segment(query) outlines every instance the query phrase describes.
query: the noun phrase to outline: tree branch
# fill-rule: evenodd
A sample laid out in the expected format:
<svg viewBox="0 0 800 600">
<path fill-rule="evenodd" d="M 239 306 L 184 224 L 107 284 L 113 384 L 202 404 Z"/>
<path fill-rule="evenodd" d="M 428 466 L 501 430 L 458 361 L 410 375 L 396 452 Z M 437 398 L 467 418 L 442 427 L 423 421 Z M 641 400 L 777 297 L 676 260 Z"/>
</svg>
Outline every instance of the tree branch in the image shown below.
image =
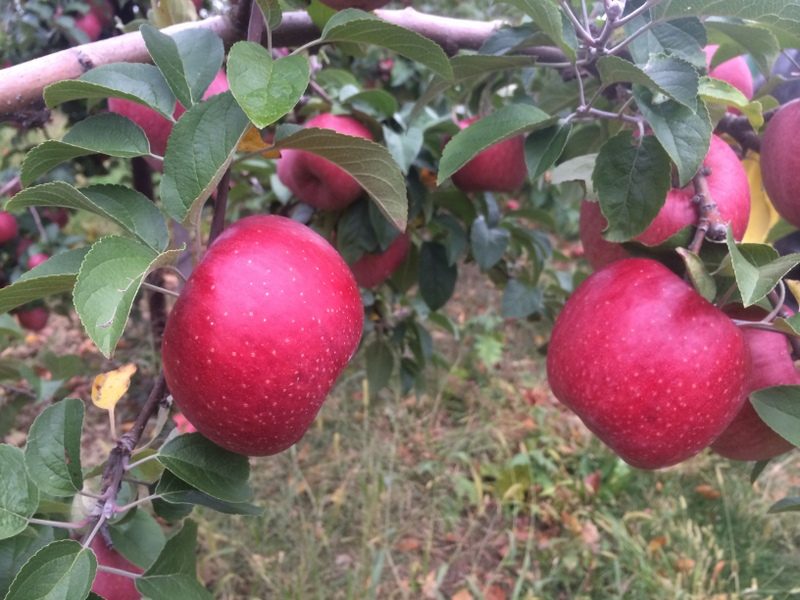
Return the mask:
<svg viewBox="0 0 800 600">
<path fill-rule="evenodd" d="M 710 174 L 710 168 L 703 166 L 692 180 L 696 194 L 691 201 L 696 204 L 699 216 L 695 235 L 688 249 L 696 254 L 700 251 L 703 242 L 706 237 L 712 241 L 724 241 L 727 231 L 727 227 L 711 195 L 707 179 Z"/>
</svg>

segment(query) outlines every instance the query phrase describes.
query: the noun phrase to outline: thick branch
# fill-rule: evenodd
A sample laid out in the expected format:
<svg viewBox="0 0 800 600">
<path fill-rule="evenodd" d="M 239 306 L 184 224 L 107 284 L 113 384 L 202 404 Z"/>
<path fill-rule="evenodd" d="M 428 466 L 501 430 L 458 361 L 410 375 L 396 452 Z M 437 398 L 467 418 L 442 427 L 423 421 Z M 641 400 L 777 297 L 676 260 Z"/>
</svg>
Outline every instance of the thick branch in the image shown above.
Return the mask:
<svg viewBox="0 0 800 600">
<path fill-rule="evenodd" d="M 692 180 L 696 195 L 692 198 L 698 209 L 698 220 L 695 235 L 689 247 L 692 252 L 699 253 L 703 240 L 707 238 L 712 241 L 723 241 L 726 235 L 727 227 L 711 195 L 707 178 L 710 173 L 710 168 L 702 167 Z"/>
</svg>

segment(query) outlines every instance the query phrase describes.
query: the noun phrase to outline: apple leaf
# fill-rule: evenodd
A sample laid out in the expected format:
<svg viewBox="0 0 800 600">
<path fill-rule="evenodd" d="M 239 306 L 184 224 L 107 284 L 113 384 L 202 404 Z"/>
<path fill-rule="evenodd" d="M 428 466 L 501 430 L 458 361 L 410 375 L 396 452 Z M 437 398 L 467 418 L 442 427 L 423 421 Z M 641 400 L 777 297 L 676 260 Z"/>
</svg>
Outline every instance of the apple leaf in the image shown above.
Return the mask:
<svg viewBox="0 0 800 600">
<path fill-rule="evenodd" d="M 104 154 L 115 157 L 128 158 L 150 154 L 149 141 L 140 127 L 125 117 L 111 113 L 104 113 L 89 117 L 77 123 L 64 136 L 62 140 L 48 140 L 32 149 L 26 156 L 21 169 L 21 179 L 23 186 L 27 186 L 59 164 L 83 156 L 94 154 Z"/>
<path fill-rule="evenodd" d="M 373 396 L 387 385 L 391 377 L 394 365 L 394 356 L 390 347 L 387 342 L 378 337 L 366 350 L 366 370 L 370 393 Z"/>
<path fill-rule="evenodd" d="M 130 517 L 109 526 L 108 530 L 115 549 L 132 563 L 141 568 L 146 569 L 153 564 L 154 560 L 164 547 L 166 540 L 163 530 L 156 520 L 145 510 L 135 510 Z"/>
<path fill-rule="evenodd" d="M 344 104 L 356 110 L 367 113 L 379 120 L 391 118 L 399 109 L 399 105 L 397 99 L 392 94 L 380 89 L 365 90 L 361 91 L 356 88 L 349 87 L 341 90 L 339 96 L 339 100 Z M 389 128 L 384 127 L 384 130 Z"/>
<path fill-rule="evenodd" d="M 86 72 L 78 80 L 64 80 L 45 87 L 43 95 L 47 108 L 52 108 L 59 104 L 77 99 L 100 100 L 111 97 L 127 99 L 152 108 L 168 120 L 172 120 L 176 99 L 160 71 L 154 65 L 127 63 L 116 63 L 97 67 Z"/>
<path fill-rule="evenodd" d="M 224 57 L 224 49 L 222 41 L 212 30 L 199 28 L 182 30 L 171 36 L 165 34 L 148 24 L 143 24 L 140 30 L 148 51 L 177 99 L 187 109 L 200 101 L 205 91 L 218 73 Z"/>
<path fill-rule="evenodd" d="M 650 29 L 637 37 L 629 44 L 628 48 L 636 64 L 646 64 L 652 55 L 663 54 L 674 56 L 688 62 L 698 70 L 706 68 L 706 60 L 703 48 L 706 44 L 706 31 L 701 20 L 692 17 L 672 21 L 652 24 Z M 626 34 L 630 35 L 644 27 L 649 21 L 643 14 L 626 23 L 625 28 Z"/>
<path fill-rule="evenodd" d="M 334 163 L 350 174 L 362 186 L 388 219 L 401 231 L 405 231 L 407 223 L 408 203 L 404 177 L 399 167 L 385 147 L 366 139 L 341 134 L 328 129 L 306 128 L 296 130 L 280 127 L 276 136 L 276 148 L 281 149 L 293 149 L 306 151 L 320 156 Z"/>
<path fill-rule="evenodd" d="M 238 105 L 230 92 L 224 92 L 198 104 L 187 111 L 175 126 L 168 142 L 160 191 L 163 204 L 167 213 L 177 220 L 186 223 L 194 223 L 199 216 L 203 204 L 215 188 L 229 164 L 250 123 L 247 116 Z"/>
<path fill-rule="evenodd" d="M 738 108 L 747 118 L 753 128 L 757 130 L 761 128 L 764 123 L 763 112 L 763 107 L 760 101 L 751 101 L 739 90 L 727 82 L 709 77 L 700 78 L 699 95 L 704 101 Z"/>
<path fill-rule="evenodd" d="M 202 492 L 173 474 L 169 471 L 165 471 L 160 479 L 156 488 L 156 492 L 166 503 L 182 505 L 200 505 L 225 514 L 238 514 L 250 516 L 259 516 L 263 514 L 263 509 L 247 502 L 232 502 L 224 501 Z"/>
<path fill-rule="evenodd" d="M 88 211 L 111 220 L 156 251 L 163 251 L 169 243 L 169 234 L 165 220 L 159 209 L 144 195 L 130 188 L 119 185 L 95 185 L 79 190 L 64 182 L 52 182 L 25 189 L 12 198 L 5 206 L 8 211 L 32 206 L 61 207 Z"/>
<path fill-rule="evenodd" d="M 780 45 L 776 37 L 768 28 L 752 23 L 743 23 L 725 19 L 710 18 L 703 22 L 709 34 L 709 42 L 720 46 L 713 56 L 712 68 L 731 58 L 744 54 L 749 55 L 763 74 L 769 75 L 771 65 L 776 54 L 780 53 Z"/>
<path fill-rule="evenodd" d="M 232 48 L 228 57 L 228 78 L 232 94 L 252 122 L 259 128 L 263 128 L 275 122 L 293 109 L 307 88 L 310 76 L 308 61 L 306 57 L 298 55 L 273 60 L 268 50 L 258 44 L 251 42 L 237 42 Z"/>
<path fill-rule="evenodd" d="M 670 186 L 670 162 L 668 156 L 656 139 L 649 137 L 634 141 L 631 131 L 623 131 L 610 139 L 603 145 L 597 157 L 592 177 L 594 186 L 598 193 L 601 209 L 609 224 L 604 236 L 608 240 L 614 242 L 627 241 L 643 232 L 653 220 L 663 205 Z"/>
<path fill-rule="evenodd" d="M 54 540 L 54 531 L 52 527 L 28 527 L 28 528 L 17 536 L 0 541 L 0 597 L 4 598 L 13 579 L 17 573 L 33 554 Z M 4 411 L 8 408 L 4 407 Z"/>
<path fill-rule="evenodd" d="M 172 473 L 190 485 L 213 497 L 226 502 L 241 503 L 249 501 L 253 495 L 248 483 L 250 473 L 247 457 L 230 452 L 218 446 L 198 433 L 179 435 L 163 446 L 159 452 L 158 460 Z"/>
<path fill-rule="evenodd" d="M 525 145 L 525 158 L 527 166 L 529 179 L 533 180 L 537 179 L 555 163 L 562 154 L 569 138 L 572 128 L 570 123 L 556 125 L 535 131 L 526 138 Z"/>
<path fill-rule="evenodd" d="M 536 107 L 524 104 L 510 104 L 484 117 L 457 133 L 444 148 L 439 166 L 437 181 L 439 186 L 480 152 L 499 142 L 551 124 L 554 119 Z"/>
<path fill-rule="evenodd" d="M 422 129 L 417 127 L 411 127 L 403 132 L 395 132 L 391 127 L 383 126 L 383 138 L 388 150 L 401 169 L 403 173 L 407 174 L 410 168 L 422 149 L 424 141 L 424 133 Z"/>
<path fill-rule="evenodd" d="M 769 463 L 771 459 L 766 459 L 764 460 L 756 461 L 753 465 L 750 475 L 750 481 L 751 485 L 753 485 Z"/>
<path fill-rule="evenodd" d="M 758 415 L 768 426 L 785 439 L 796 446 L 800 446 L 800 386 L 794 385 L 786 385 L 766 388 L 751 393 L 750 400 Z"/>
<path fill-rule="evenodd" d="M 692 64 L 676 57 L 659 54 L 650 56 L 649 60 L 643 65 L 637 65 L 631 62 L 615 56 L 603 56 L 597 62 L 597 67 L 603 85 L 608 86 L 615 83 L 628 82 L 644 86 L 654 92 L 663 94 L 692 110 L 697 108 L 698 74 Z"/>
<path fill-rule="evenodd" d="M 437 310 L 446 304 L 454 292 L 458 274 L 457 265 L 449 263 L 446 247 L 437 242 L 426 241 L 421 245 L 419 264 L 419 288 L 423 299 L 432 310 Z"/>
<path fill-rule="evenodd" d="M 505 318 L 525 318 L 531 315 L 539 313 L 544 309 L 544 300 L 541 288 L 518 279 L 510 279 L 506 285 L 503 295 L 502 302 L 502 316 Z"/>
<path fill-rule="evenodd" d="M 576 57 L 576 50 L 578 43 L 574 29 L 563 13 L 559 9 L 555 2 L 536 0 L 502 0 L 506 3 L 511 4 L 529 16 L 534 23 L 563 51 L 569 61 L 574 61 Z"/>
<path fill-rule="evenodd" d="M 255 0 L 261 10 L 265 23 L 269 30 L 274 30 L 282 23 L 282 11 L 279 0 Z"/>
<path fill-rule="evenodd" d="M 765 297 L 791 269 L 800 264 L 800 254 L 796 253 L 783 256 L 779 256 L 776 250 L 767 244 L 736 244 L 729 226 L 727 237 L 727 245 L 737 286 L 741 295 L 743 305 L 747 307 L 756 303 Z"/>
<path fill-rule="evenodd" d="M 703 262 L 697 254 L 684 248 L 677 248 L 676 251 L 682 258 L 688 274 L 693 286 L 698 293 L 709 302 L 713 301 L 717 293 L 717 288 L 713 278 L 707 271 Z"/>
<path fill-rule="evenodd" d="M 61 539 L 50 543 L 39 550 L 26 562 L 13 581 L 4 600 L 60 599 L 87 598 L 96 573 L 97 561 L 93 552 L 76 541 L 67 539 Z"/>
<path fill-rule="evenodd" d="M 775 514 L 787 512 L 795 512 L 800 511 L 800 497 L 794 496 L 796 497 L 786 497 L 774 503 L 767 511 L 768 514 Z"/>
<path fill-rule="evenodd" d="M 156 600 L 211 600 L 212 596 L 196 578 L 197 524 L 187 519 L 180 531 L 168 540 L 155 561 L 136 581 L 136 587 L 143 596 Z"/>
<path fill-rule="evenodd" d="M 90 248 L 86 247 L 81 249 L 70 250 L 52 257 L 40 265 L 26 272 L 12 284 L 0 290 L 0 312 L 6 312 L 31 301 L 52 295 L 72 290 L 83 259 Z"/>
<path fill-rule="evenodd" d="M 26 446 L 24 451 L 26 468 L 30 477 L 43 493 L 59 497 L 73 495 L 82 488 L 83 479 L 81 467 L 80 440 L 84 411 L 83 402 L 76 398 L 67 398 L 48 407 L 36 417 L 29 431 Z"/>
<path fill-rule="evenodd" d="M 472 253 L 476 261 L 482 270 L 486 271 L 498 263 L 503 256 L 509 243 L 511 237 L 509 231 L 501 227 L 490 227 L 482 214 L 473 223 L 470 230 L 470 238 Z"/>
<path fill-rule="evenodd" d="M 335 42 L 364 43 L 379 46 L 393 51 L 402 56 L 427 67 L 440 76 L 446 79 L 453 79 L 452 67 L 443 49 L 433 41 L 417 33 L 382 20 L 370 13 L 355 9 L 345 9 L 337 13 L 327 21 L 321 35 L 321 42 Z"/>
<path fill-rule="evenodd" d="M 581 181 L 585 183 L 588 196 L 593 196 L 593 175 L 599 154 L 593 153 L 579 156 L 566 160 L 554 168 L 551 174 L 550 182 L 554 185 L 558 185 L 567 181 Z"/>
<path fill-rule="evenodd" d="M 73 297 L 75 308 L 88 335 L 106 357 L 110 357 L 124 329 L 134 301 L 143 280 L 152 269 L 175 261 L 183 250 L 171 250 L 160 254 L 138 241 L 118 236 L 108 236 L 94 243 L 84 259 L 77 277 L 73 291 Z"/>
<path fill-rule="evenodd" d="M 39 490 L 30 478 L 25 467 L 25 461 L 23 451 L 17 448 L 4 444 L 0 444 L 0 480 L 3 484 L 0 488 L 0 540 L 13 537 L 26 529 L 28 525 L 28 519 L 37 511 L 39 500 Z"/>
</svg>

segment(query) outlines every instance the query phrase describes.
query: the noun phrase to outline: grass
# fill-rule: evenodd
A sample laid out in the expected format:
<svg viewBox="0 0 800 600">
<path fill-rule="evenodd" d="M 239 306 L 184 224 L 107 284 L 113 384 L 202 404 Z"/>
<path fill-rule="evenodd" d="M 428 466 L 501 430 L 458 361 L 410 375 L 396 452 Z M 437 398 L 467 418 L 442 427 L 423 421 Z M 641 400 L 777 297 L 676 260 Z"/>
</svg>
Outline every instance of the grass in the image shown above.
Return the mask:
<svg viewBox="0 0 800 600">
<path fill-rule="evenodd" d="M 535 351 L 536 330 L 530 325 L 497 323 L 490 308 L 466 310 L 456 305 L 453 317 L 462 320 L 467 336 L 457 345 L 442 338 L 436 346 L 448 353 L 450 369 L 432 374 L 430 392 L 417 398 L 386 391 L 371 400 L 364 387 L 363 364 L 355 364 L 327 401 L 314 427 L 295 448 L 278 456 L 252 461 L 252 483 L 266 515 L 257 519 L 198 512 L 202 527 L 201 576 L 222 599 L 503 599 L 800 598 L 800 522 L 794 514 L 766 515 L 768 505 L 800 484 L 800 462 L 794 453 L 767 468 L 753 489 L 749 482 L 749 465 L 735 464 L 707 452 L 673 469 L 653 473 L 634 470 L 615 458 L 552 398 L 544 383 L 543 360 Z M 489 302 L 466 301 L 462 306 L 490 306 Z"/>
</svg>

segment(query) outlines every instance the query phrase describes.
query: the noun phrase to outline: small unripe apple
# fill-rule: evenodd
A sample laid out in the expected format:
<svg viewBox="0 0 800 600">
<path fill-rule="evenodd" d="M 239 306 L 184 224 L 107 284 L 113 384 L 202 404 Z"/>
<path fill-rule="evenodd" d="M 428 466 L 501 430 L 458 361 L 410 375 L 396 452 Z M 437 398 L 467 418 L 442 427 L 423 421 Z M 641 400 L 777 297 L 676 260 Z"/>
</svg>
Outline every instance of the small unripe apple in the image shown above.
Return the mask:
<svg viewBox="0 0 800 600">
<path fill-rule="evenodd" d="M 50 258 L 49 255 L 40 252 L 32 255 L 28 260 L 28 269 L 32 269 L 41 264 L 45 262 Z"/>
<path fill-rule="evenodd" d="M 752 99 L 754 90 L 754 86 L 753 77 L 746 60 L 743 56 L 737 56 L 725 61 L 715 67 L 709 70 L 709 76 L 726 82 L 736 88 L 744 94 L 747 99 Z M 709 68 L 714 55 L 719 47 L 718 45 L 709 45 L 704 48 L 706 56 L 706 62 Z"/>
<path fill-rule="evenodd" d="M 332 386 L 358 347 L 363 325 L 363 309 L 359 291 L 349 267 L 335 249 L 309 227 L 279 216 L 250 216 L 235 223 L 216 239 L 192 274 L 168 318 L 161 350 L 166 381 L 179 409 L 199 432 L 227 450 L 251 456 L 275 454 L 298 442 L 312 422 Z"/>
<path fill-rule="evenodd" d="M 712 135 L 709 150 L 703 164 L 711 170 L 707 178 L 710 193 L 723 219 L 730 223 L 736 240 L 741 240 L 746 230 L 750 212 L 750 190 L 746 173 L 738 158 L 731 148 L 718 136 Z M 669 190 L 663 206 L 653 221 L 644 232 L 632 239 L 648 246 L 658 246 L 685 227 L 696 224 L 698 219 L 698 210 L 692 199 L 696 193 L 691 183 L 683 188 L 673 188 Z M 586 206 L 588 202 L 584 201 L 581 212 L 580 235 L 586 258 L 595 269 L 599 269 L 613 261 L 628 255 L 627 251 L 619 245 L 608 242 L 601 236 L 608 224 L 598 205 Z"/>
<path fill-rule="evenodd" d="M 411 247 L 410 236 L 406 233 L 402 233 L 396 237 L 384 252 L 365 254 L 351 265 L 351 269 L 359 286 L 366 288 L 373 288 L 378 286 L 388 279 L 400 266 L 404 261 Z"/>
<path fill-rule="evenodd" d="M 18 231 L 18 224 L 16 218 L 11 213 L 4 211 L 0 211 L 0 244 L 6 243 L 16 238 Z"/>
<path fill-rule="evenodd" d="M 345 171 L 330 161 L 312 153 L 295 150 L 283 150 L 277 165 L 277 173 L 282 183 L 288 187 L 298 199 L 320 210 L 341 210 L 359 198 L 363 191 L 361 185 Z M 373 140 L 372 132 L 359 121 L 352 117 L 323 113 L 309 120 L 304 126 L 332 130 L 342 134 L 366 139 Z"/>
<path fill-rule="evenodd" d="M 324 4 L 334 9 L 339 10 L 350 8 L 354 8 L 369 11 L 382 7 L 389 3 L 390 0 L 319 0 Z"/>
<path fill-rule="evenodd" d="M 782 106 L 768 123 L 762 139 L 760 163 L 764 188 L 778 213 L 796 227 L 800 227 L 800 134 L 800 99 L 796 99 Z"/>
<path fill-rule="evenodd" d="M 38 332 L 44 329 L 49 319 L 49 310 L 44 307 L 36 307 L 32 308 L 19 310 L 16 313 L 17 318 L 21 326 L 27 330 L 34 332 Z"/>
<path fill-rule="evenodd" d="M 133 579 L 124 576 L 98 570 L 90 590 L 108 600 L 140 600 L 141 596 L 136 587 Z M 97 558 L 97 564 L 138 574 L 144 573 L 142 569 L 130 562 L 118 552 L 106 544 L 101 535 L 96 535 L 89 546 Z"/>
<path fill-rule="evenodd" d="M 452 176 L 453 183 L 461 190 L 467 192 L 491 191 L 496 192 L 513 192 L 523 185 L 527 177 L 527 168 L 524 156 L 524 136 L 516 136 L 493 145 L 479 153 Z M 459 121 L 458 126 L 464 129 L 478 120 L 479 116 Z"/>
<path fill-rule="evenodd" d="M 744 401 L 749 359 L 743 336 L 730 319 L 659 262 L 633 258 L 615 262 L 586 279 L 567 302 L 555 324 L 548 349 L 546 374 L 555 397 L 575 412 L 600 439 L 627 462 L 638 468 L 653 469 L 674 465 L 698 453 L 720 435 L 738 413 Z"/>
</svg>

